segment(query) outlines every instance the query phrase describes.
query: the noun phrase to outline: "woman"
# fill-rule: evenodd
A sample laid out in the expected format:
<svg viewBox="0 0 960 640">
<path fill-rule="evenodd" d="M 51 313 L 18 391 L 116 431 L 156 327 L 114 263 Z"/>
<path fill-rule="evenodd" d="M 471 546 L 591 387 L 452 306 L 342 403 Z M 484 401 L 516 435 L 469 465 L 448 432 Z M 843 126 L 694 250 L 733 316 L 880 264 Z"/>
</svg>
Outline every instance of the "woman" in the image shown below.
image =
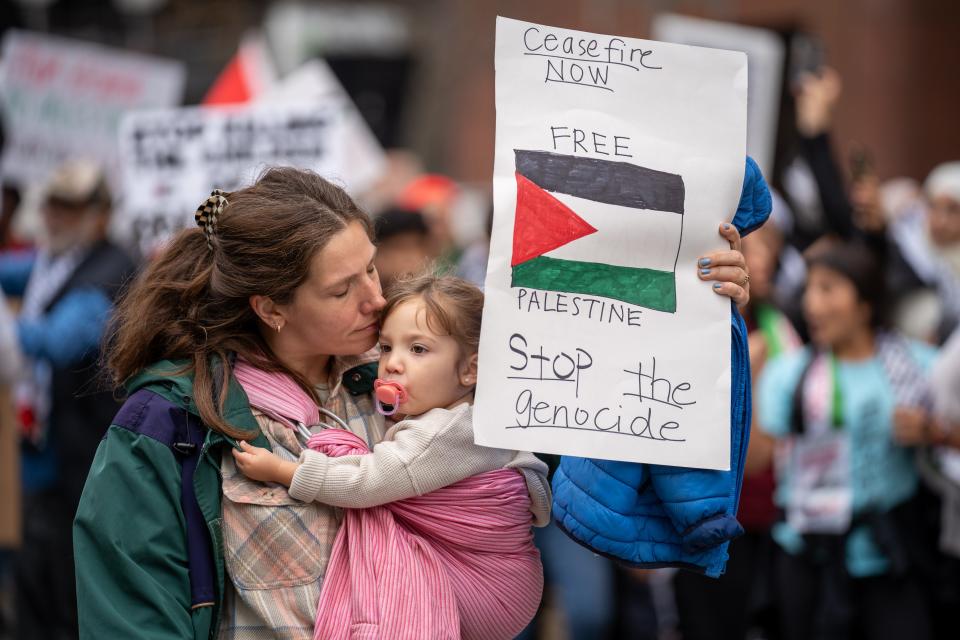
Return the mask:
<svg viewBox="0 0 960 640">
<path fill-rule="evenodd" d="M 91 471 L 75 524 L 81 633 L 85 637 L 207 638 L 217 626 L 221 637 L 276 635 L 311 637 L 321 578 L 338 524 L 333 508 L 296 502 L 283 492 L 246 479 L 223 452 L 242 438 L 295 460 L 301 446 L 285 427 L 254 412 L 229 372 L 234 354 L 265 370 L 285 372 L 372 445 L 384 436 L 383 422 L 375 417 L 369 394 L 376 371 L 362 366 L 376 361 L 377 315 L 383 304 L 367 218 L 344 192 L 311 173 L 286 168 L 269 170 L 255 185 L 227 196 L 213 196 L 198 218 L 205 228 L 183 231 L 139 278 L 120 304 L 108 364 L 117 383 L 124 384 L 130 396 L 101 445 Z M 191 516 L 205 521 L 213 540 L 214 584 L 198 584 L 186 535 Z M 193 442 L 185 428 L 168 444 L 155 437 L 166 421 L 187 411 L 204 424 L 201 442 Z M 199 514 L 182 502 L 179 458 L 199 455 L 192 481 Z"/>
<path fill-rule="evenodd" d="M 785 510 L 785 521 L 774 526 L 773 534 L 782 552 L 778 556 L 777 567 L 782 633 L 785 638 L 867 637 L 872 638 L 929 638 L 929 624 L 921 592 L 907 562 L 909 546 L 893 510 L 908 501 L 918 489 L 911 453 L 899 440 L 900 422 L 923 420 L 928 399 L 924 381 L 934 350 L 882 331 L 883 273 L 871 252 L 861 244 L 841 243 L 811 249 L 803 307 L 814 346 L 781 357 L 766 366 L 759 385 L 759 425 L 771 435 L 785 439 L 778 471 L 777 503 Z"/>
<path fill-rule="evenodd" d="M 277 167 L 266 172 L 255 185 L 230 194 L 214 193 L 197 214 L 201 229 L 183 230 L 137 281 L 120 304 L 108 363 L 116 381 L 131 394 L 100 445 L 75 522 L 81 638 L 312 638 L 316 603 L 339 520 L 332 506 L 294 501 L 283 488 L 249 480 L 237 471 L 231 455 L 222 455 L 242 439 L 295 461 L 303 447 L 292 431 L 252 409 L 230 372 L 234 358 L 243 358 L 262 370 L 285 372 L 372 448 L 384 436 L 384 425 L 373 409 L 371 394 L 377 359 L 378 313 L 384 304 L 376 269 L 368 219 L 344 192 L 311 172 Z M 715 281 L 718 293 L 745 297 L 743 269 L 731 265 L 703 278 Z M 716 266 L 743 262 L 738 252 L 711 253 Z"/>
</svg>

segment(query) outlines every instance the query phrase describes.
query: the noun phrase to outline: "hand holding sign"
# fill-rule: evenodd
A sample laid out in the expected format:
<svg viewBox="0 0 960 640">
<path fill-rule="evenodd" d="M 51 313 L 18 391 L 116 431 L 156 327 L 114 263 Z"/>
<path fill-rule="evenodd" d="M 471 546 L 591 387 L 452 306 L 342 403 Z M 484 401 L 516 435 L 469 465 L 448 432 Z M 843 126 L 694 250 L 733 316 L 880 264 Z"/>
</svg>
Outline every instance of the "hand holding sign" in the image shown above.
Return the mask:
<svg viewBox="0 0 960 640">
<path fill-rule="evenodd" d="M 703 280 L 714 281 L 714 291 L 719 294 L 730 297 L 741 309 L 749 302 L 749 276 L 745 260 L 741 250 L 741 240 L 739 232 L 734 225 L 728 223 L 720 224 L 720 235 L 730 243 L 730 250 L 712 252 L 700 258 L 697 262 L 699 270 L 699 277 Z"/>
</svg>

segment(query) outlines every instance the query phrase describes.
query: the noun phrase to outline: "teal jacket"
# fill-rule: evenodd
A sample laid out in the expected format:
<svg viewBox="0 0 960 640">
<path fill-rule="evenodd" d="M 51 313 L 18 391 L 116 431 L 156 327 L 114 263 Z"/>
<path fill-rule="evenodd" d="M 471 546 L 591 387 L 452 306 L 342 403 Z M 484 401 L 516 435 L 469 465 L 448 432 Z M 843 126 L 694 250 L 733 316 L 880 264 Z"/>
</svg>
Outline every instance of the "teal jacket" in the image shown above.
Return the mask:
<svg viewBox="0 0 960 640">
<path fill-rule="evenodd" d="M 86 482 L 73 528 L 80 632 L 82 639 L 116 638 L 161 640 L 206 639 L 215 637 L 223 598 L 225 577 L 221 509 L 220 455 L 237 441 L 204 427 L 197 454 L 183 459 L 170 444 L 169 433 L 185 432 L 188 420 L 199 422 L 199 414 L 193 399 L 193 375 L 183 374 L 183 362 L 163 361 L 150 367 L 127 384 L 128 397 L 100 444 Z M 224 418 L 256 446 L 271 448 L 255 420 L 242 387 L 231 377 L 223 412 Z M 191 571 L 187 523 L 194 510 L 206 525 L 200 528 L 213 570 Z M 344 375 L 344 386 L 355 395 L 370 393 L 376 372 L 376 364 L 351 369 Z M 192 476 L 193 491 L 183 491 L 182 478 Z M 212 584 L 197 584 L 196 575 L 212 575 Z M 190 473 L 185 474 L 180 462 L 191 465 Z"/>
</svg>

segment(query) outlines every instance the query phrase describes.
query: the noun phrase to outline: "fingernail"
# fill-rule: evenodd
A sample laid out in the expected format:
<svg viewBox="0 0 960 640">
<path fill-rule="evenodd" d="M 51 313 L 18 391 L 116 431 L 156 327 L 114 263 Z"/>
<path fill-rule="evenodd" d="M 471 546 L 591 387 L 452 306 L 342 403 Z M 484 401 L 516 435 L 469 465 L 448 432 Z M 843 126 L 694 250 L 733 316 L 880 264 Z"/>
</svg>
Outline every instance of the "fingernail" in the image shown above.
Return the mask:
<svg viewBox="0 0 960 640">
<path fill-rule="evenodd" d="M 706 268 L 702 268 L 700 271 L 700 272 L 702 275 L 706 275 L 710 273 L 710 269 Z"/>
<path fill-rule="evenodd" d="M 708 258 L 701 258 L 698 263 L 700 267 L 705 267 L 709 265 L 710 263 L 710 259 Z"/>
<path fill-rule="evenodd" d="M 730 224 L 728 223 L 724 223 L 723 225 L 723 229 L 726 230 L 727 230 L 730 228 Z"/>
<path fill-rule="evenodd" d="M 719 289 L 721 286 L 721 284 L 719 283 L 714 283 L 713 288 L 715 289 Z"/>
</svg>

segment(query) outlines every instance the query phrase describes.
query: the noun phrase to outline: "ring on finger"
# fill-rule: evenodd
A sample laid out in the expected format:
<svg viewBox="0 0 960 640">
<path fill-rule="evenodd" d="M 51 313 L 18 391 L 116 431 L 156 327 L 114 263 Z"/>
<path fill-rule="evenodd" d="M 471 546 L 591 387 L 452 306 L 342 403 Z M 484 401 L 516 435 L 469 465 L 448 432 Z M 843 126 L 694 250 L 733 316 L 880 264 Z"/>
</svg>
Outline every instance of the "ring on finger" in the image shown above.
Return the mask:
<svg viewBox="0 0 960 640">
<path fill-rule="evenodd" d="M 742 288 L 746 288 L 750 281 L 750 277 L 749 274 L 744 274 L 744 277 L 741 282 L 738 282 L 738 285 Z"/>
</svg>

